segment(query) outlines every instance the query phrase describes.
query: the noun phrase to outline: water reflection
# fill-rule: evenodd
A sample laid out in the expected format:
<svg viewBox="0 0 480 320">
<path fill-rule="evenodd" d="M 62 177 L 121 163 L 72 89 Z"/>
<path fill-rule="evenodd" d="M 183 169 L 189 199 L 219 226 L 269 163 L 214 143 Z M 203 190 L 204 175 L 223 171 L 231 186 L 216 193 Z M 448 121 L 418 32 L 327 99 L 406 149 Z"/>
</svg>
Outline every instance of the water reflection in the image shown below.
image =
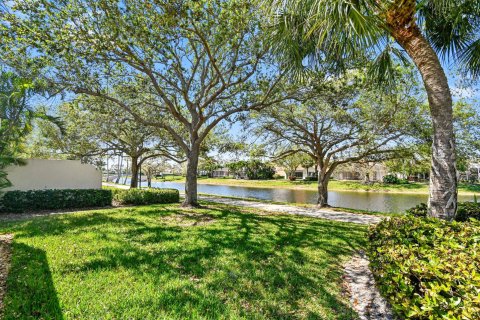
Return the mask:
<svg viewBox="0 0 480 320">
<path fill-rule="evenodd" d="M 397 194 L 370 192 L 338 191 L 331 191 L 329 194 L 329 204 L 333 206 L 374 211 L 396 213 L 403 212 L 407 209 L 427 200 L 427 195 L 405 194 Z M 317 195 L 316 191 L 310 190 L 278 189 L 268 188 L 255 188 L 239 186 L 231 186 L 199 184 L 197 192 L 210 194 L 267 200 L 297 203 L 316 203 Z M 165 188 L 174 188 L 184 192 L 184 184 L 175 182 L 152 182 L 152 187 Z M 460 196 L 460 201 L 470 201 L 474 197 L 464 196 Z"/>
</svg>

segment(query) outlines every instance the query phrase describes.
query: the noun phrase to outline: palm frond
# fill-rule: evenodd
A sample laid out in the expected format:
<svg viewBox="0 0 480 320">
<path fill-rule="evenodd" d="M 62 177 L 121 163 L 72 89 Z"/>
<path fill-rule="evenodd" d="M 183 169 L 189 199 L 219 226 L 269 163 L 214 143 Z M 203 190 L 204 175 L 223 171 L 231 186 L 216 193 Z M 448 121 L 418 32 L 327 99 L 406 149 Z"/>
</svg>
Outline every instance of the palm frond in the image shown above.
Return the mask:
<svg viewBox="0 0 480 320">
<path fill-rule="evenodd" d="M 397 68 L 398 64 L 398 60 L 405 65 L 409 63 L 408 59 L 404 56 L 402 52 L 396 48 L 389 45 L 387 45 L 384 49 L 371 64 L 369 64 L 367 75 L 372 81 L 374 83 L 381 84 L 387 91 L 390 89 L 395 87 L 398 74 Z"/>
<path fill-rule="evenodd" d="M 338 70 L 345 69 L 351 61 L 364 58 L 366 52 L 371 53 L 379 50 L 386 38 L 386 33 L 377 17 L 371 13 L 375 6 L 375 2 L 367 0 L 356 1 L 334 0 L 264 0 L 263 5 L 272 18 L 270 22 L 270 28 L 272 35 L 271 47 L 282 59 L 286 67 L 290 69 L 304 70 L 317 65 L 324 65 Z"/>
<path fill-rule="evenodd" d="M 433 47 L 439 54 L 441 59 L 455 61 L 459 58 L 462 70 L 477 77 L 480 75 L 479 59 L 480 53 L 479 39 L 480 29 L 480 6 L 477 0 L 426 0 L 421 2 L 419 9 L 419 16 L 425 27 L 426 35 Z"/>
<path fill-rule="evenodd" d="M 467 46 L 462 51 L 459 56 L 462 67 L 465 73 L 469 73 L 475 78 L 480 78 L 480 38 L 476 39 L 478 40 L 472 42 Z"/>
<path fill-rule="evenodd" d="M 38 112 L 34 112 L 33 116 L 34 118 L 44 120 L 49 122 L 55 125 L 59 130 L 61 134 L 65 134 L 66 128 L 65 123 L 62 119 L 61 117 L 49 115 L 42 111 L 36 111 Z"/>
</svg>

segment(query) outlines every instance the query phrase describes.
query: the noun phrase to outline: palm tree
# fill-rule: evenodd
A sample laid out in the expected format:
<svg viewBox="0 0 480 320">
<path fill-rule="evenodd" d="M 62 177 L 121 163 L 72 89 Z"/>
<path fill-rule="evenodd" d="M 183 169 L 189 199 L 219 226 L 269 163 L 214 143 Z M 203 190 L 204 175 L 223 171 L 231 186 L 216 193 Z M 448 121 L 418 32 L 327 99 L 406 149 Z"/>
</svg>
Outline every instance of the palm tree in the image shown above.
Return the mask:
<svg viewBox="0 0 480 320">
<path fill-rule="evenodd" d="M 394 82 L 395 61 L 408 63 L 407 55 L 413 61 L 421 75 L 427 94 L 434 131 L 433 137 L 429 203 L 429 215 L 450 220 L 455 216 L 457 205 L 457 174 L 455 156 L 455 144 L 452 121 L 452 98 L 447 79 L 439 58 L 458 62 L 459 68 L 472 77 L 480 76 L 480 7 L 477 0 L 277 0 L 262 0 L 273 25 L 273 47 L 289 67 L 296 69 L 304 67 L 306 63 L 315 65 L 324 64 L 341 71 L 349 62 L 365 56 L 373 60 L 368 73 L 380 83 Z"/>
<path fill-rule="evenodd" d="M 42 119 L 54 123 L 63 133 L 63 126 L 61 121 L 56 117 L 49 116 L 43 111 L 29 106 L 28 101 L 32 96 L 43 91 L 38 85 L 34 85 L 31 80 L 19 76 L 11 72 L 5 72 L 0 70 L 0 190 L 11 185 L 4 170 L 9 165 L 15 164 L 20 165 L 25 162 L 18 158 L 18 154 L 22 152 L 22 148 L 26 136 L 32 131 L 32 123 L 34 119 Z"/>
</svg>

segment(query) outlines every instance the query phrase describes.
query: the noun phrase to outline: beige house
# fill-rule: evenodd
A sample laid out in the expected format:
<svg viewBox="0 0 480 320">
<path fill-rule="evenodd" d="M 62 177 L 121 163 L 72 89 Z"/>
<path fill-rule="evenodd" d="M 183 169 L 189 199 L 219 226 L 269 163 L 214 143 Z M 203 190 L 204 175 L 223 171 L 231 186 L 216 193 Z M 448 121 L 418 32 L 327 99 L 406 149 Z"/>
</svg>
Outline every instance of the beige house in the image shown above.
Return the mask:
<svg viewBox="0 0 480 320">
<path fill-rule="evenodd" d="M 73 160 L 53 160 L 31 159 L 26 161 L 26 165 L 20 166 L 10 166 L 6 168 L 7 177 L 13 185 L 5 189 L 3 191 L 16 190 L 24 191 L 29 190 L 64 189 L 101 189 L 102 185 L 102 176 L 101 171 L 94 166 L 89 164 L 83 164 L 79 161 Z"/>
<path fill-rule="evenodd" d="M 332 177 L 333 179 L 340 180 L 358 180 L 375 182 L 376 181 L 382 181 L 384 176 L 388 174 L 388 171 L 385 165 L 381 163 L 356 163 L 354 164 L 342 165 L 336 168 Z M 314 166 L 307 169 L 299 166 L 295 172 L 295 176 L 297 180 L 305 179 L 308 177 L 316 177 L 316 171 Z M 212 177 L 216 178 L 233 176 L 232 175 L 228 168 L 224 167 L 212 171 Z M 286 180 L 288 177 L 286 171 L 283 167 L 275 167 L 275 171 L 276 175 L 283 176 Z M 200 172 L 206 176 L 207 172 Z M 245 178 L 243 175 L 241 178 Z"/>
<path fill-rule="evenodd" d="M 354 164 L 342 165 L 336 168 L 333 174 L 332 178 L 338 180 L 353 180 L 382 181 L 384 176 L 388 174 L 388 171 L 385 165 L 381 163 L 356 163 Z M 307 169 L 299 166 L 295 172 L 295 177 L 298 179 L 304 179 L 308 177 L 316 177 L 315 168 L 313 166 Z M 288 178 L 285 169 L 280 167 L 275 167 L 276 174 L 284 176 L 286 178 Z"/>
<path fill-rule="evenodd" d="M 357 163 L 340 166 L 336 169 L 334 173 L 332 178 L 338 180 L 354 180 L 371 181 L 376 182 L 383 181 L 383 177 L 388 174 L 388 170 L 386 166 L 382 163 L 375 163 Z"/>
</svg>

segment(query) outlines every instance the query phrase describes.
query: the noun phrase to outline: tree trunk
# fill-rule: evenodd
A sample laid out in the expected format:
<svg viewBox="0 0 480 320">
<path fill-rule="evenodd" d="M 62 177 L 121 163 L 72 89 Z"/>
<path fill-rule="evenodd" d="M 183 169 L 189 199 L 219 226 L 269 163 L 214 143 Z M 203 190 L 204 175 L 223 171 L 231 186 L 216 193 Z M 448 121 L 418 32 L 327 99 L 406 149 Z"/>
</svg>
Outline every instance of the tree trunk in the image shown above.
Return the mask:
<svg viewBox="0 0 480 320">
<path fill-rule="evenodd" d="M 106 165 L 106 169 L 107 173 L 106 181 L 109 182 L 109 158 L 107 153 Z"/>
<path fill-rule="evenodd" d="M 126 165 L 125 176 L 123 184 L 126 185 L 127 180 L 128 176 L 128 172 L 130 168 L 129 167 L 129 163 L 127 158 L 126 163 Z"/>
<path fill-rule="evenodd" d="M 187 167 L 185 187 L 185 199 L 182 205 L 184 207 L 198 207 L 197 186 L 197 178 L 198 164 L 199 152 L 198 148 L 193 150 L 193 148 L 189 153 L 187 161 Z"/>
<path fill-rule="evenodd" d="M 367 184 L 370 183 L 370 173 L 367 171 L 365 174 L 364 182 Z"/>
<path fill-rule="evenodd" d="M 115 182 L 117 184 L 119 183 L 121 178 L 123 166 L 123 153 L 118 159 L 117 174 L 117 178 Z"/>
<path fill-rule="evenodd" d="M 401 27 L 393 30 L 392 35 L 411 57 L 421 74 L 428 98 L 433 127 L 432 162 L 430 177 L 430 190 L 428 204 L 428 211 L 430 216 L 451 220 L 455 217 L 457 206 L 457 175 L 455 153 L 455 144 L 453 128 L 452 103 L 451 94 L 446 76 L 437 55 L 429 43 L 423 36 L 415 23 L 411 22 L 409 27 Z"/>
<path fill-rule="evenodd" d="M 137 188 L 138 186 L 138 176 L 139 170 L 138 161 L 138 157 L 131 157 L 131 175 L 130 188 Z"/>
<path fill-rule="evenodd" d="M 138 188 L 142 188 L 142 170 L 141 168 L 142 162 L 141 160 L 138 164 Z"/>
<path fill-rule="evenodd" d="M 326 173 L 325 173 L 323 169 L 320 169 L 318 175 L 318 195 L 317 206 L 321 208 L 324 207 L 328 207 L 328 186 L 330 174 Z"/>
</svg>

